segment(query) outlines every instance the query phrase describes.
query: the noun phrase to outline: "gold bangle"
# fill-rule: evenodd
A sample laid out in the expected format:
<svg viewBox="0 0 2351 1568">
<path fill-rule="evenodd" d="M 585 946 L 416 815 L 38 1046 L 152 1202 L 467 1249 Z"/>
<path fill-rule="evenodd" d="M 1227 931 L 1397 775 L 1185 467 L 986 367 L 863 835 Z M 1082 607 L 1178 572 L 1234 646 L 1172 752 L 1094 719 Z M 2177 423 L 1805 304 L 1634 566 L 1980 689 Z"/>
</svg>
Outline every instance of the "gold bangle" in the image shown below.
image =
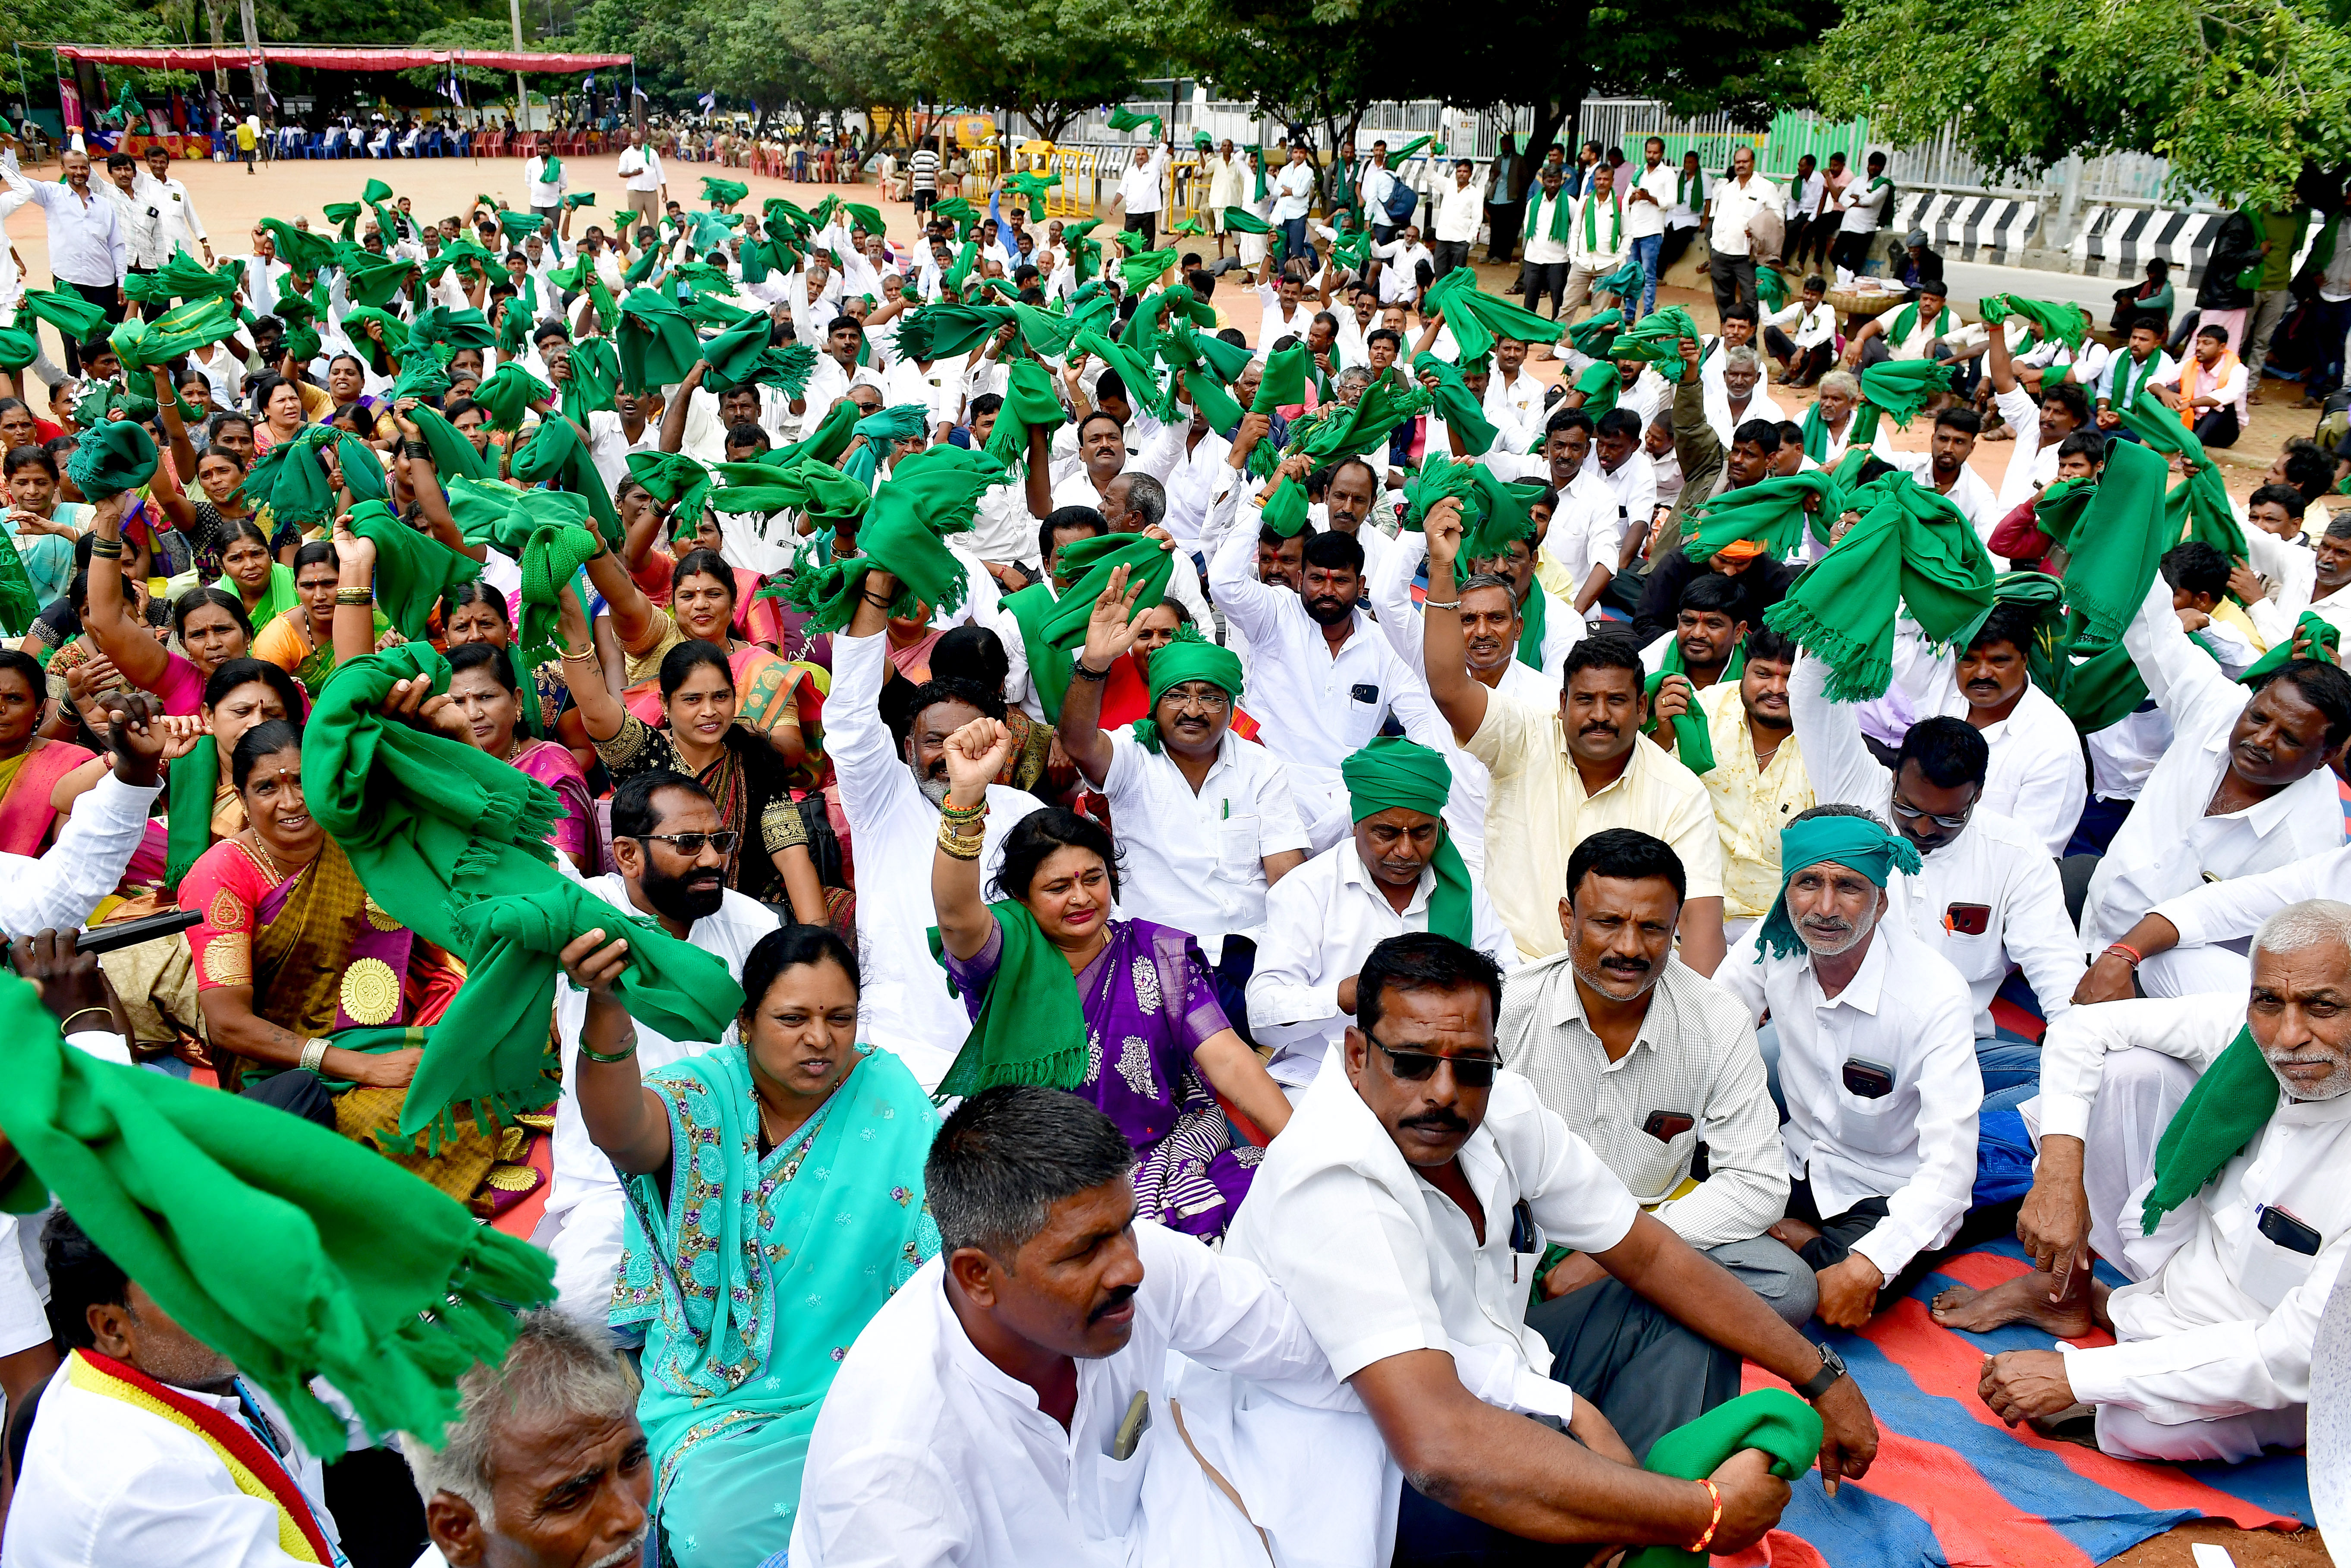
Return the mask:
<svg viewBox="0 0 2351 1568">
<path fill-rule="evenodd" d="M 563 660 L 585 662 L 596 658 L 596 650 L 591 646 L 577 652 L 566 650 L 561 656 Z"/>
<path fill-rule="evenodd" d="M 78 1009 L 68 1015 L 62 1021 L 60 1027 L 61 1035 L 74 1033 L 72 1026 L 75 1019 L 89 1013 L 96 1013 L 106 1019 L 110 1026 L 112 1019 L 110 1009 L 104 1006 L 94 1006 Z"/>
<path fill-rule="evenodd" d="M 959 861 L 975 862 L 980 857 L 984 840 L 980 838 L 965 839 L 951 832 L 948 824 L 942 821 L 937 837 L 937 846 L 941 852 Z"/>
</svg>

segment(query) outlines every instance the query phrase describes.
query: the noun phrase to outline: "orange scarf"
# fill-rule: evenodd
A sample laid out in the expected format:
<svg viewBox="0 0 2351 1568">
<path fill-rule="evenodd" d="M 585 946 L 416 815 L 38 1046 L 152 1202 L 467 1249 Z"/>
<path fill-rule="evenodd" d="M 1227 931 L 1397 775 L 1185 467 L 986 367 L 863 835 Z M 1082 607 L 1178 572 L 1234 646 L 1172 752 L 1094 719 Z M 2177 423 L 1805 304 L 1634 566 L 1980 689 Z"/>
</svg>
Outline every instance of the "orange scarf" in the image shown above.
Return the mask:
<svg viewBox="0 0 2351 1568">
<path fill-rule="evenodd" d="M 277 1509 L 279 1549 L 297 1562 L 330 1565 L 339 1560 L 287 1466 L 235 1417 L 151 1378 L 135 1368 L 89 1350 L 76 1350 L 69 1355 L 68 1375 L 73 1386 L 131 1405 L 193 1434 L 220 1458 L 240 1493 L 272 1502 Z"/>
<path fill-rule="evenodd" d="M 2192 430 L 2200 414 L 2193 401 L 2197 396 L 2209 395 L 2220 385 L 2225 383 L 2238 361 L 2233 352 L 2225 350 L 2220 359 L 2210 368 L 2211 379 L 2208 383 L 2204 379 L 2206 368 L 2191 350 L 2181 370 L 2181 406 L 2179 413 L 2182 423 Z"/>
</svg>

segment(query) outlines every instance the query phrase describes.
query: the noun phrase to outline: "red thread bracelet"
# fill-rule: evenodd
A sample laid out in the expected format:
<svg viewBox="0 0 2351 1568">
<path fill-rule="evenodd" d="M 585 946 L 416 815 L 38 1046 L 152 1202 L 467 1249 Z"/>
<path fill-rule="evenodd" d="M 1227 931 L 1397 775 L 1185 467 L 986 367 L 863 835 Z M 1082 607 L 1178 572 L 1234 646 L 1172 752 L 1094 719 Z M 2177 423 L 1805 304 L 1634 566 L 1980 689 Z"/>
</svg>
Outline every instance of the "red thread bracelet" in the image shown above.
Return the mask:
<svg viewBox="0 0 2351 1568">
<path fill-rule="evenodd" d="M 1708 1492 L 1711 1503 L 1711 1516 L 1707 1529 L 1687 1550 L 1695 1553 L 1704 1553 L 1717 1532 L 1722 1517 L 1722 1502 L 1718 1487 L 1709 1478 L 1698 1481 Z"/>
<path fill-rule="evenodd" d="M 2144 956 L 2122 942 L 2116 941 L 2108 944 L 2105 951 L 2125 956 L 2135 969 L 2144 964 Z"/>
</svg>

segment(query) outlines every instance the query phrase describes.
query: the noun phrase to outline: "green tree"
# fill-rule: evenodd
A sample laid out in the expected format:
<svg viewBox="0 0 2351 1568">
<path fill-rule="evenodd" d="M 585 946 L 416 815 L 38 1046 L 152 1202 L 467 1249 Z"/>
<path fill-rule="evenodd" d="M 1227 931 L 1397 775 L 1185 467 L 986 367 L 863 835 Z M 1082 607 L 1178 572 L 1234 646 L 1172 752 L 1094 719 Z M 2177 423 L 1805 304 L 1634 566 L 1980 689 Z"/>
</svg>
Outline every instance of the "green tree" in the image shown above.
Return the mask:
<svg viewBox="0 0 2351 1568">
<path fill-rule="evenodd" d="M 2284 200 L 2309 161 L 2339 165 L 2351 152 L 2351 6 L 2339 0 L 2144 0 L 2085 7 L 2051 0 L 1977 0 L 1953 6 L 1929 0 L 1853 0 L 1844 22 L 1827 34 L 1809 69 L 1814 89 L 1831 113 L 1870 113 L 1874 130 L 1897 144 L 1928 139 L 1955 122 L 1962 147 L 1995 172 L 2036 174 L 2072 152 L 2144 152 L 2171 160 L 2171 195 L 2202 193 L 2270 202 Z"/>
<path fill-rule="evenodd" d="M 1224 97 L 1249 101 L 1259 114 L 1282 125 L 1316 128 L 1320 146 L 1332 151 L 1352 139 L 1371 104 L 1392 95 L 1386 84 L 1395 74 L 1395 63 L 1426 29 L 1426 13 L 1411 36 L 1392 35 L 1387 29 L 1402 14 L 1381 9 L 1341 22 L 1320 20 L 1309 11 L 1264 5 L 1257 0 L 1193 0 L 1175 19 L 1170 46 L 1179 61 Z M 1316 170 L 1325 192 L 1335 165 L 1325 160 Z"/>
<path fill-rule="evenodd" d="M 510 19 L 476 17 L 452 21 L 415 37 L 414 47 L 439 50 L 475 52 L 488 51 L 509 52 L 514 48 Z M 514 78 L 510 72 L 468 64 L 458 67 L 457 75 L 471 102 L 477 94 L 506 96 L 512 92 Z M 440 66 L 403 70 L 398 74 L 405 84 L 431 93 L 441 93 L 449 72 Z M 526 37 L 528 43 L 528 18 L 526 15 Z"/>
<path fill-rule="evenodd" d="M 1056 141 L 1086 110 L 1131 97 L 1145 60 L 1155 58 L 1155 20 L 1140 15 L 1132 0 L 923 0 L 901 12 L 897 29 L 906 49 L 901 63 L 906 81 L 920 95 L 942 103 L 1006 109 L 1024 119 L 1040 138 Z"/>
</svg>

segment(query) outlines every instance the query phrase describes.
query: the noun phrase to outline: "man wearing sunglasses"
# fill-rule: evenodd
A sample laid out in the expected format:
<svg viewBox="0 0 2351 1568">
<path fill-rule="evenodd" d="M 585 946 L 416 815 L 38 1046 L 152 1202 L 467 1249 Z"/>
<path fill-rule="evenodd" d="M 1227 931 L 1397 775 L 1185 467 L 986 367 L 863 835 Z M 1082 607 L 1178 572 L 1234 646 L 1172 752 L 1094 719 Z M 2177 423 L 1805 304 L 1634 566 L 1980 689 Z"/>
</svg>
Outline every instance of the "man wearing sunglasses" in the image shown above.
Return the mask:
<svg viewBox="0 0 2351 1568">
<path fill-rule="evenodd" d="M 1757 1540 L 1777 1519 L 1789 1493 L 1754 1450 L 1736 1455 L 1699 1483 L 1640 1471 L 1637 1459 L 1658 1437 L 1736 1395 L 1742 1356 L 1783 1377 L 1816 1405 L 1825 1431 L 1819 1459 L 1826 1487 L 1866 1473 L 1877 1446 L 1875 1421 L 1841 1364 L 1807 1343 L 1751 1292 L 1638 1207 L 1633 1196 L 1518 1074 L 1500 1070 L 1495 1030 L 1502 977 L 1492 959 L 1434 932 L 1380 942 L 1362 967 L 1356 1017 L 1267 1155 L 1227 1241 L 1226 1255 L 1258 1262 L 1282 1288 L 1338 1374 L 1364 1403 L 1404 1475 L 1394 1561 L 1402 1563 L 1526 1561 L 1528 1542 L 1668 1545 L 1731 1554 Z M 1547 1242 L 1586 1250 L 1612 1279 L 1528 1312 L 1529 1291 Z M 1608 1389 L 1596 1404 L 1573 1394 L 1583 1388 Z"/>
<path fill-rule="evenodd" d="M 2046 1018 L 2053 1020 L 2068 1009 L 2085 967 L 2054 863 L 2039 834 L 1980 804 L 1991 758 L 1983 735 L 1962 718 L 1941 716 L 1918 720 L 1906 734 L 1891 770 L 1872 752 L 1860 729 L 1857 706 L 1831 703 L 1825 694 L 1826 667 L 1809 653 L 1799 657 L 1787 685 L 1794 733 L 1817 800 L 1855 804 L 1890 824 L 1918 852 L 1922 864 L 1916 873 L 1896 873 L 1887 885 L 1890 915 L 1958 970 L 1971 992 L 1973 1030 L 1986 1092 L 1996 1092 L 2035 1079 L 2040 1065 L 2037 1047 L 1998 1040 L 1990 1009 L 1993 996 L 2011 973 L 2021 967 Z M 1766 1063 L 1775 1061 L 1776 1037 L 1766 1033 Z"/>
<path fill-rule="evenodd" d="M 1788 1120 L 1782 1131 L 1791 1180 L 1788 1215 L 1769 1231 L 1814 1269 L 1821 1322 L 1856 1331 L 1924 1271 L 1935 1250 L 1952 1241 L 1973 1202 L 1978 1167 L 1978 1113 L 1984 1098 L 1969 1023 L 1970 994 L 1959 975 L 1888 914 L 1888 883 L 1897 868 L 1917 875 L 1920 858 L 1910 840 L 1856 806 L 1827 804 L 1799 814 L 1782 832 L 1781 894 L 1764 920 L 1731 949 L 1714 978 L 1777 1033 Z"/>
<path fill-rule="evenodd" d="M 726 887 L 726 872 L 739 845 L 704 787 L 681 774 L 653 771 L 626 779 L 612 798 L 611 853 L 618 870 L 583 882 L 589 889 L 615 906 L 656 919 L 669 934 L 718 955 L 738 980 L 748 952 L 780 923 L 771 908 Z M 558 1228 L 546 1244 L 556 1261 L 559 1304 L 566 1312 L 601 1328 L 605 1320 L 623 1242 L 623 1197 L 611 1164 L 589 1136 L 576 1100 L 576 1061 L 588 1007 L 588 994 L 559 977 L 555 1016 L 562 1044 L 564 1091 L 557 1109 L 548 1222 Z M 640 1021 L 637 1060 L 644 1072 L 714 1048 L 711 1044 L 674 1041 Z M 732 1022 L 719 1044 L 736 1040 Z"/>
</svg>

